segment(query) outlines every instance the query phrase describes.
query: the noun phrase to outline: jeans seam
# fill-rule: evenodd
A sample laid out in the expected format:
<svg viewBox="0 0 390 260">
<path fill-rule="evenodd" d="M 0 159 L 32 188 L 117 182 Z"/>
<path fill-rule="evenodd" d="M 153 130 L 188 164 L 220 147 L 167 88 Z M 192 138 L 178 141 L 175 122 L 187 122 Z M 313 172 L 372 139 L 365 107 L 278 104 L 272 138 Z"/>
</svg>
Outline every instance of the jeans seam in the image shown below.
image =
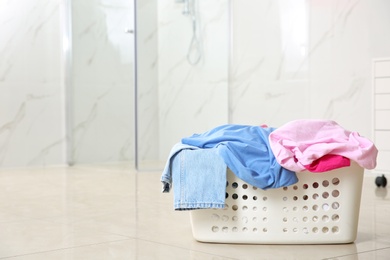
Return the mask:
<svg viewBox="0 0 390 260">
<path fill-rule="evenodd" d="M 185 180 L 184 182 L 185 175 L 184 170 L 185 172 L 185 150 L 183 150 L 180 154 L 180 188 L 181 186 L 180 193 L 181 198 L 180 200 L 180 204 L 182 204 L 182 199 L 185 198 Z"/>
</svg>

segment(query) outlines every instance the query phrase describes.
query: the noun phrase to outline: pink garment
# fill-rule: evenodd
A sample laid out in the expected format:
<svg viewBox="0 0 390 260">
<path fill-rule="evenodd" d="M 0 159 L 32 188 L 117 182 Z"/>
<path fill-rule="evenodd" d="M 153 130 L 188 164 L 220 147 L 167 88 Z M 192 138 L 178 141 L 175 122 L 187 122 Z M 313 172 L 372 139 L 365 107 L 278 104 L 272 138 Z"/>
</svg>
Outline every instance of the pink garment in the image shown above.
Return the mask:
<svg viewBox="0 0 390 260">
<path fill-rule="evenodd" d="M 314 160 L 310 165 L 304 165 L 304 166 L 308 171 L 312 172 L 316 172 L 318 173 L 332 170 L 344 167 L 350 166 L 350 159 L 347 158 L 343 156 L 330 154 L 327 154 L 318 159 Z"/>
<path fill-rule="evenodd" d="M 305 166 L 310 165 L 316 160 L 326 155 L 330 154 L 343 156 L 354 161 L 364 168 L 373 170 L 376 166 L 376 159 L 378 151 L 374 144 L 369 140 L 361 136 L 356 132 L 351 132 L 343 128 L 335 122 L 330 120 L 313 120 L 307 119 L 292 121 L 278 128 L 269 135 L 270 146 L 279 164 L 285 168 L 292 171 L 299 172 L 306 170 Z"/>
</svg>

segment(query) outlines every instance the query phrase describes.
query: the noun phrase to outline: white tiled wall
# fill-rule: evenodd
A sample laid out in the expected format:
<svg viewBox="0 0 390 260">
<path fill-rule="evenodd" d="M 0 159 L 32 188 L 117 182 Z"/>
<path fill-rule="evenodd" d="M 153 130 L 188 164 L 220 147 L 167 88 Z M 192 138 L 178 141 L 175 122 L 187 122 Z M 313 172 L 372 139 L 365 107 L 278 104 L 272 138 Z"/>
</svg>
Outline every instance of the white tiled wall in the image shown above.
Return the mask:
<svg viewBox="0 0 390 260">
<path fill-rule="evenodd" d="M 291 120 L 302 118 L 314 118 L 333 119 L 346 128 L 372 139 L 371 122 L 372 107 L 371 96 L 371 59 L 390 55 L 390 32 L 388 28 L 390 21 L 390 2 L 386 0 L 340 1 L 336 0 L 324 1 L 312 0 L 308 1 L 300 0 L 294 2 L 279 0 L 258 1 L 254 0 L 227 1 L 231 5 L 232 39 L 228 88 L 228 112 L 229 123 L 242 124 L 266 124 L 277 127 Z M 190 32 L 190 28 L 177 27 L 173 27 L 174 21 L 181 21 L 180 10 L 172 1 L 162 1 L 159 13 L 164 22 L 159 25 L 159 60 L 160 80 L 159 87 L 167 86 L 166 101 L 161 99 L 163 106 L 160 110 L 161 142 L 161 157 L 163 161 L 171 146 L 183 136 L 220 124 L 227 117 L 211 120 L 211 116 L 205 115 L 193 125 L 188 123 L 186 116 L 193 118 L 191 111 L 203 103 L 198 100 L 195 105 L 184 98 L 194 99 L 197 89 L 201 92 L 216 85 L 196 78 L 202 85 L 193 84 L 193 77 L 176 85 L 172 79 L 178 80 L 192 74 L 184 60 L 185 50 L 180 49 L 184 40 Z M 208 114 L 214 115 L 215 108 L 208 108 Z M 218 88 L 218 95 L 225 95 L 223 88 Z M 173 51 L 168 51 L 161 46 L 170 46 Z M 182 104 L 172 101 L 179 98 Z M 379 124 L 389 124 L 383 119 Z M 198 0 L 200 6 L 206 1 Z M 207 72 L 200 77 L 207 78 Z M 192 104 L 188 109 L 184 104 Z"/>
<path fill-rule="evenodd" d="M 371 58 L 390 55 L 390 33 L 386 28 L 390 23 L 390 11 L 390 1 L 295 1 L 291 4 L 287 1 L 245 1 L 233 1 L 234 24 L 233 71 L 231 86 L 231 110 L 233 123 L 249 123 L 253 124 L 266 123 L 276 126 L 297 118 L 326 118 L 333 119 L 351 130 L 359 131 L 364 136 L 371 137 Z"/>
<path fill-rule="evenodd" d="M 373 66 L 373 88 L 372 92 L 373 96 L 373 127 L 373 137 L 378 149 L 378 157 L 376 171 L 381 173 L 386 172 L 390 172 L 390 163 L 389 159 L 390 155 L 390 80 L 390 58 L 384 58 L 380 59 L 374 59 L 372 66 Z"/>
<path fill-rule="evenodd" d="M 229 9 L 228 0 L 216 0 L 210 1 L 198 0 L 194 2 L 196 16 L 197 36 L 200 45 L 201 57 L 199 64 L 191 65 L 186 58 L 193 37 L 192 24 L 192 18 L 182 14 L 186 3 L 180 3 L 170 0 L 158 0 L 159 20 L 158 31 L 159 35 L 158 58 L 158 64 L 159 112 L 158 116 L 159 122 L 159 140 L 160 158 L 165 160 L 172 145 L 178 142 L 182 137 L 205 131 L 217 125 L 224 124 L 228 122 L 228 89 L 229 27 L 228 13 Z"/>
<path fill-rule="evenodd" d="M 64 162 L 65 154 L 64 145 L 66 141 L 63 120 L 63 58 L 61 54 L 61 34 L 60 13 L 62 1 L 58 0 L 45 0 L 23 1 L 0 1 L 0 167 L 55 164 L 60 164 Z"/>
<path fill-rule="evenodd" d="M 134 65 L 134 35 L 124 31 L 128 29 L 134 29 L 134 7 L 131 1 L 121 0 L 112 1 L 106 0 L 86 0 L 84 1 L 72 1 L 72 27 L 73 49 L 71 105 L 70 109 L 72 121 L 71 120 L 70 138 L 71 160 L 75 163 L 111 162 L 124 161 L 129 161 L 133 159 L 134 147 L 134 79 L 133 75 Z"/>
<path fill-rule="evenodd" d="M 67 0 L 41 0 L 23 1 L 0 1 L 0 167 L 48 165 L 67 163 L 67 141 L 69 141 L 71 159 L 76 163 L 127 161 L 133 159 L 134 148 L 133 55 L 131 35 L 124 33 L 125 29 L 133 26 L 131 2 L 120 0 L 116 1 L 98 0 L 75 1 Z M 67 51 L 70 46 L 68 36 L 64 30 L 67 21 L 66 10 L 73 6 L 72 12 L 73 24 L 72 28 L 73 48 L 72 70 L 66 72 Z M 70 126 L 66 126 L 66 115 L 70 115 Z M 71 80 L 66 82 L 67 72 L 71 73 Z M 70 100 L 67 107 L 64 100 Z"/>
<path fill-rule="evenodd" d="M 137 127 L 138 131 L 138 153 L 139 163 L 154 161 L 158 160 L 159 148 L 158 150 L 159 140 L 158 95 L 158 66 L 157 62 L 158 56 L 158 10 L 157 1 L 153 0 L 142 0 L 138 1 L 137 30 L 138 44 L 137 49 L 138 57 L 138 90 L 137 88 L 138 107 L 137 111 L 138 117 L 138 122 Z"/>
<path fill-rule="evenodd" d="M 138 76 L 147 87 L 139 90 L 139 106 L 139 133 L 143 138 L 139 145 L 141 158 L 164 161 L 172 145 L 182 137 L 226 122 L 245 124 L 267 124 L 277 126 L 295 118 L 329 118 L 337 121 L 348 129 L 358 131 L 369 138 L 372 134 L 371 59 L 390 56 L 390 1 L 384 0 L 321 1 L 315 0 L 304 1 L 246 0 L 196 1 L 203 54 L 200 66 L 190 66 L 186 60 L 191 34 L 191 23 L 189 18 L 182 15 L 183 5 L 173 0 L 145 0 L 138 3 L 146 27 L 138 32 L 141 40 L 138 44 L 156 46 L 155 51 L 147 51 L 140 63 L 146 73 Z M 66 0 L 43 0 L 23 1 L 0 1 L 0 167 L 57 164 L 65 163 L 65 145 L 66 141 L 64 111 L 64 66 L 61 12 Z M 126 11 L 130 11 L 127 1 L 72 1 L 79 11 L 73 11 L 74 18 L 84 26 L 74 29 L 74 39 L 78 44 L 74 51 L 77 55 L 74 61 L 74 84 L 78 86 L 75 92 L 72 151 L 76 162 L 131 160 L 134 146 L 132 90 L 124 86 L 132 80 L 128 36 L 122 32 L 128 27 Z M 379 91 L 387 84 L 385 79 L 380 79 L 376 87 Z M 99 7 L 90 8 L 92 4 Z"/>
</svg>

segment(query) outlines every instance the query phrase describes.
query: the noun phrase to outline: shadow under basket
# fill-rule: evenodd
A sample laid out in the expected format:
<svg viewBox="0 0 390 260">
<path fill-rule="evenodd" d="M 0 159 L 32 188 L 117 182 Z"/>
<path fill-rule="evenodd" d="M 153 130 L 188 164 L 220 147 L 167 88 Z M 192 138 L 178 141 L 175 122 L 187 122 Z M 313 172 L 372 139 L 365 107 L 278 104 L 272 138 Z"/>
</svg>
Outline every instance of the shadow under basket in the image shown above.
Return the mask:
<svg viewBox="0 0 390 260">
<path fill-rule="evenodd" d="M 263 190 L 252 186 L 239 179 L 229 169 L 227 173 L 226 204 L 224 209 L 206 209 L 194 210 L 190 212 L 193 236 L 197 240 L 203 242 L 227 243 L 264 244 L 333 244 L 350 243 L 356 240 L 364 169 L 352 161 L 351 166 L 321 173 L 300 172 L 296 174 L 299 180 L 296 184 L 283 188 Z"/>
</svg>

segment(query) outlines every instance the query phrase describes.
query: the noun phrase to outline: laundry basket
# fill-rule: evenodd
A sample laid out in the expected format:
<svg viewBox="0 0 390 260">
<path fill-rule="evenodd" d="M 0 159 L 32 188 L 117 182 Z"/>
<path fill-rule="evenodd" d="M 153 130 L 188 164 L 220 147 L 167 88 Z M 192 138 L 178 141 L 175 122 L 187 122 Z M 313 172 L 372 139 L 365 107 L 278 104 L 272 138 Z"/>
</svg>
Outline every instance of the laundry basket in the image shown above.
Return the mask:
<svg viewBox="0 0 390 260">
<path fill-rule="evenodd" d="M 353 242 L 356 238 L 364 169 L 355 163 L 351 163 L 352 166 L 318 174 L 306 172 L 297 173 L 299 182 L 294 185 L 282 188 L 264 190 L 258 189 L 237 178 L 229 169 L 227 173 L 226 204 L 225 209 L 208 209 L 194 210 L 190 212 L 193 235 L 196 240 L 203 242 L 265 244 L 333 244 Z"/>
</svg>

